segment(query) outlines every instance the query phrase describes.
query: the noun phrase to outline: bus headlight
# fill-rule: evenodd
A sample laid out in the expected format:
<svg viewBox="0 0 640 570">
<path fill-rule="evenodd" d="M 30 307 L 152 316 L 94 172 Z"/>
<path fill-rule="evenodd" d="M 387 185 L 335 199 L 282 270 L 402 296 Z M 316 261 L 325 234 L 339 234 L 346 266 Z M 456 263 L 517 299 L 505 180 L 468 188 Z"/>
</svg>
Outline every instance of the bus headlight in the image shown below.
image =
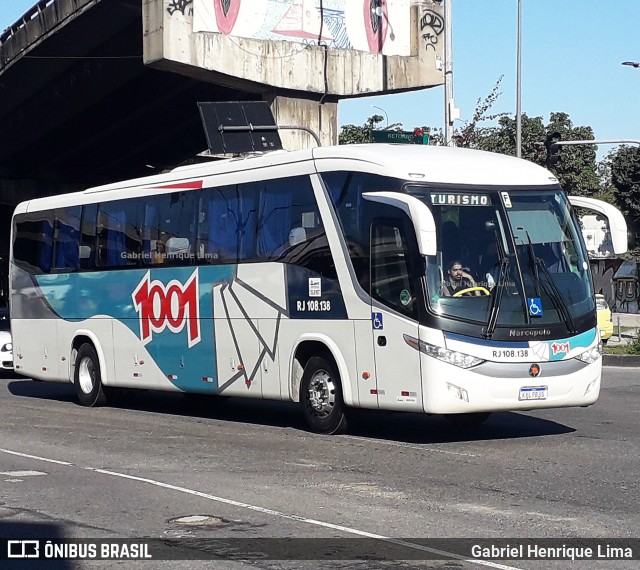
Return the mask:
<svg viewBox="0 0 640 570">
<path fill-rule="evenodd" d="M 11 352 L 12 350 L 12 343 L 7 343 L 3 345 L 0 350 L 3 352 Z"/>
<path fill-rule="evenodd" d="M 603 351 L 601 341 L 598 344 L 585 351 L 576 357 L 579 360 L 587 364 L 590 364 L 598 360 L 601 356 Z"/>
<path fill-rule="evenodd" d="M 448 363 L 465 369 L 475 366 L 484 362 L 484 360 L 470 355 L 436 346 L 431 344 L 414 338 L 408 335 L 404 335 L 405 342 L 414 348 L 427 355 Z"/>
</svg>

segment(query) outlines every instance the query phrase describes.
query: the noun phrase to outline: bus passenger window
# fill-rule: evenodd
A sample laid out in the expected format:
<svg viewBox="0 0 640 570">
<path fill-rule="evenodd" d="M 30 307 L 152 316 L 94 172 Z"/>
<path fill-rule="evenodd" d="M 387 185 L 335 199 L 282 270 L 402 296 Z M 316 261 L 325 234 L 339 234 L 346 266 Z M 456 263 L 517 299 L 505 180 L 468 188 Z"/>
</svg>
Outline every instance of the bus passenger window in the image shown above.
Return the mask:
<svg viewBox="0 0 640 570">
<path fill-rule="evenodd" d="M 142 234 L 138 217 L 138 210 L 141 203 L 135 200 L 124 200 L 120 201 L 107 202 L 100 205 L 98 216 L 98 266 L 106 268 L 128 266 L 138 266 L 142 255 Z"/>
<path fill-rule="evenodd" d="M 84 205 L 82 211 L 81 232 L 79 250 L 79 267 L 83 270 L 90 270 L 95 268 L 95 261 L 94 257 L 96 242 L 96 228 L 97 204 Z"/>
<path fill-rule="evenodd" d="M 223 187 L 209 190 L 208 208 L 207 212 L 208 220 L 208 238 L 205 253 L 211 256 L 214 261 L 237 263 L 239 232 L 241 216 L 239 199 L 236 187 Z"/>
<path fill-rule="evenodd" d="M 77 270 L 79 266 L 79 246 L 81 206 L 62 209 L 56 209 L 55 214 L 54 243 L 54 262 L 53 269 L 60 271 Z"/>
<path fill-rule="evenodd" d="M 16 264 L 36 274 L 47 273 L 51 270 L 53 227 L 53 212 L 36 212 L 32 214 L 19 214 L 15 220 L 15 234 L 13 248 L 13 254 Z"/>
</svg>

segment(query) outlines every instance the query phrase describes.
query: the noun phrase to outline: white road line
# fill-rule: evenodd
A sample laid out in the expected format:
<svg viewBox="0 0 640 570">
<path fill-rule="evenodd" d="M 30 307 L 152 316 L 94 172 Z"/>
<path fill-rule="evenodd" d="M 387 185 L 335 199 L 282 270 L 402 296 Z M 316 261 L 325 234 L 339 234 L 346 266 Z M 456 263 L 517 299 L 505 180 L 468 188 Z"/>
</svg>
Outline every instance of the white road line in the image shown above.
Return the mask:
<svg viewBox="0 0 640 570">
<path fill-rule="evenodd" d="M 10 471 L 0 472 L 0 475 L 6 476 L 17 477 L 24 477 L 35 476 L 46 475 L 45 472 L 30 470 L 24 471 Z"/>
<path fill-rule="evenodd" d="M 13 451 L 5 449 L 0 449 L 0 451 L 7 454 L 13 455 L 45 462 L 57 464 L 67 466 L 77 466 L 72 463 L 51 459 L 41 457 Z"/>
<path fill-rule="evenodd" d="M 143 477 L 87 466 L 85 467 L 71 463 L 0 448 L 0 452 L 44 462 L 73 467 L 106 475 L 135 481 L 199 497 L 213 501 L 285 519 L 304 523 L 320 527 L 339 531 L 349 534 L 375 539 L 409 548 L 500 570 L 523 570 L 519 568 L 483 560 L 470 559 L 453 553 L 366 531 L 291 514 L 209 494 L 199 491 Z"/>
</svg>

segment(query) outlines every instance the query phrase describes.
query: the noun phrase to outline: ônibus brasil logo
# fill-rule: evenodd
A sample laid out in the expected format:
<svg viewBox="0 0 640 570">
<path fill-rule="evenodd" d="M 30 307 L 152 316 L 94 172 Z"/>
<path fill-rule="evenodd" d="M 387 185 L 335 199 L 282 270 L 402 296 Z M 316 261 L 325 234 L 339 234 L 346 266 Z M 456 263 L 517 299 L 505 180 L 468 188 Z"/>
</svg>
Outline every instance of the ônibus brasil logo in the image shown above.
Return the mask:
<svg viewBox="0 0 640 570">
<path fill-rule="evenodd" d="M 150 281 L 150 271 L 147 272 L 132 294 L 135 310 L 139 314 L 140 338 L 145 345 L 152 340 L 153 333 L 160 333 L 167 328 L 173 333 L 180 333 L 186 325 L 188 338 L 188 347 L 190 348 L 201 341 L 199 316 L 198 270 L 197 267 L 184 285 L 180 282 L 174 279 L 165 285 L 158 280 Z"/>
</svg>

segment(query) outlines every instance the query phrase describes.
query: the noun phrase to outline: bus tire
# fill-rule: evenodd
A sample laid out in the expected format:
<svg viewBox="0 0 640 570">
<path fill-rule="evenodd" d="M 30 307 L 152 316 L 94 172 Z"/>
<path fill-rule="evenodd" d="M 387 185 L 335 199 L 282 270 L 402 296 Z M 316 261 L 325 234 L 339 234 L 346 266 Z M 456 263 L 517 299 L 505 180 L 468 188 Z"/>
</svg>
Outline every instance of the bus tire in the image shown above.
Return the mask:
<svg viewBox="0 0 640 570">
<path fill-rule="evenodd" d="M 479 425 L 488 419 L 492 413 L 489 412 L 474 412 L 476 413 L 446 414 L 445 416 L 449 422 L 456 426 L 462 427 Z"/>
<path fill-rule="evenodd" d="M 74 384 L 78 399 L 81 405 L 89 407 L 98 407 L 106 404 L 107 399 L 104 388 L 101 381 L 101 374 L 99 361 L 97 353 L 95 349 L 91 344 L 86 343 L 81 346 L 77 352 L 74 373 Z"/>
<path fill-rule="evenodd" d="M 312 356 L 305 365 L 301 383 L 301 400 L 306 421 L 311 430 L 317 433 L 332 435 L 345 432 L 347 428 L 347 421 L 340 383 L 339 373 L 334 363 L 329 358 L 322 356 Z"/>
</svg>

